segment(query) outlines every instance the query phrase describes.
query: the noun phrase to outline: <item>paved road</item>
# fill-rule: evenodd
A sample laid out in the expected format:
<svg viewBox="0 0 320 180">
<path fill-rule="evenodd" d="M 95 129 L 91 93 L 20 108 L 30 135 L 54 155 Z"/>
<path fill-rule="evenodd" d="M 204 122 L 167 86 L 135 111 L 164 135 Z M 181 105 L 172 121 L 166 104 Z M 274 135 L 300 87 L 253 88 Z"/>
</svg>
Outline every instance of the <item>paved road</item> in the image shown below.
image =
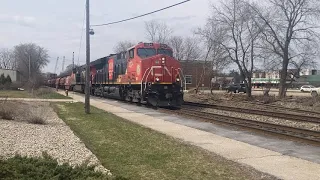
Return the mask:
<svg viewBox="0 0 320 180">
<path fill-rule="evenodd" d="M 72 102 L 75 100 L 71 99 L 44 99 L 28 98 L 0 98 L 0 101 L 6 101 L 4 100 L 11 101 L 22 101 L 37 102 Z"/>
</svg>

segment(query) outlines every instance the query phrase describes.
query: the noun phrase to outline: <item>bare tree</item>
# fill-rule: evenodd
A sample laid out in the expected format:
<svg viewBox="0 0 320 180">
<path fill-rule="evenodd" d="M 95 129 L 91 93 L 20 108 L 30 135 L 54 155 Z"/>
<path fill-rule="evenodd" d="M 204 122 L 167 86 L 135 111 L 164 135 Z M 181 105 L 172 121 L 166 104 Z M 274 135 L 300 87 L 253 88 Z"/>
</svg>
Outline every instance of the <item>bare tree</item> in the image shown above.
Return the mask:
<svg viewBox="0 0 320 180">
<path fill-rule="evenodd" d="M 201 51 L 199 46 L 199 42 L 196 38 L 192 37 L 188 37 L 184 38 L 180 36 L 174 36 L 169 39 L 169 44 L 173 50 L 174 57 L 178 60 L 196 60 L 200 58 L 201 56 Z"/>
<path fill-rule="evenodd" d="M 172 33 L 174 31 L 163 22 L 161 22 L 154 20 L 150 20 L 152 21 L 145 22 L 146 39 L 152 42 L 164 43 L 168 43 L 170 36 Z"/>
<path fill-rule="evenodd" d="M 318 36 L 315 30 L 319 27 L 316 23 L 315 18 L 320 16 L 320 0 L 269 0 L 268 6 L 264 5 L 264 7 L 259 8 L 255 5 L 251 5 L 252 9 L 257 13 L 260 18 L 264 23 L 266 27 L 264 33 L 264 40 L 266 43 L 265 49 L 266 49 L 276 55 L 277 58 L 281 59 L 280 65 L 281 63 L 280 87 L 279 94 L 280 98 L 284 98 L 286 95 L 286 89 L 288 74 L 288 67 L 291 61 L 296 57 L 301 56 L 300 52 L 295 52 L 294 44 L 304 44 L 308 42 L 316 40 Z"/>
<path fill-rule="evenodd" d="M 298 55 L 292 58 L 290 62 L 288 67 L 292 67 L 294 69 L 290 71 L 288 71 L 288 79 L 290 79 L 290 83 L 286 87 L 290 86 L 293 82 L 299 78 L 300 78 L 300 74 L 302 69 L 313 68 L 315 68 L 317 65 L 316 59 L 319 57 L 319 46 L 315 43 L 307 43 L 309 44 L 305 44 L 299 45 L 295 51 L 296 52 L 298 52 Z"/>
<path fill-rule="evenodd" d="M 42 77 L 41 75 L 41 71 L 44 66 L 46 66 L 49 61 L 48 58 L 49 58 L 48 51 L 44 48 L 37 45 L 33 43 L 29 43 L 27 44 L 21 44 L 14 47 L 14 51 L 13 51 L 15 59 L 17 63 L 17 67 L 18 71 L 22 74 L 23 81 L 28 82 L 29 85 L 33 88 L 34 88 L 34 86 L 38 84 Z"/>
<path fill-rule="evenodd" d="M 263 26 L 256 26 L 260 22 L 256 21 L 255 13 L 252 13 L 250 6 L 246 2 L 242 0 L 227 0 L 221 4 L 221 9 L 213 6 L 214 12 L 213 16 L 208 20 L 210 24 L 218 26 L 225 34 L 225 38 L 219 43 L 224 48 L 228 55 L 228 58 L 232 60 L 238 67 L 242 78 L 246 86 L 247 91 L 247 96 L 251 98 L 251 90 L 252 88 L 251 81 L 254 64 L 257 58 L 255 54 L 256 44 Z"/>
<path fill-rule="evenodd" d="M 212 21 L 208 21 L 204 28 L 200 28 L 194 33 L 197 35 L 202 39 L 204 48 L 206 52 L 203 54 L 205 62 L 203 66 L 202 79 L 208 71 L 214 75 L 214 76 L 218 75 L 220 71 L 221 71 L 228 66 L 231 62 L 228 57 L 227 51 L 225 49 L 221 44 L 226 35 L 225 36 L 225 31 L 224 31 L 220 28 Z M 198 82 L 197 87 L 197 92 L 200 85 Z M 210 69 L 207 68 L 210 67 Z"/>
<path fill-rule="evenodd" d="M 176 59 L 180 61 L 183 60 L 185 60 L 184 51 L 185 53 L 184 38 L 181 36 L 174 36 L 169 39 L 169 44 L 170 46 L 173 50 L 173 54 Z"/>
<path fill-rule="evenodd" d="M 199 46 L 199 42 L 196 38 L 192 37 L 186 37 L 184 41 L 184 48 L 185 46 L 184 55 L 184 59 L 187 60 L 196 60 L 200 58 L 202 54 Z"/>
<path fill-rule="evenodd" d="M 216 25 L 214 21 L 208 21 L 205 27 L 203 28 L 199 28 L 196 32 L 196 34 L 200 36 L 204 43 L 204 49 L 206 49 L 206 51 L 204 59 L 208 60 L 208 62 L 212 65 L 213 69 L 216 73 L 218 73 L 228 66 L 231 62 L 229 58 L 228 59 L 228 54 L 224 46 L 221 45 L 221 41 L 222 43 L 226 37 L 226 31 L 225 31 L 220 27 Z"/>
<path fill-rule="evenodd" d="M 131 47 L 135 45 L 136 44 L 130 41 L 121 41 L 119 42 L 118 42 L 114 48 L 114 50 L 117 54 L 118 53 L 126 51 Z"/>
<path fill-rule="evenodd" d="M 12 50 L 6 49 L 1 49 L 0 52 L 0 68 L 9 69 L 16 69 L 16 62 L 14 58 Z"/>
</svg>

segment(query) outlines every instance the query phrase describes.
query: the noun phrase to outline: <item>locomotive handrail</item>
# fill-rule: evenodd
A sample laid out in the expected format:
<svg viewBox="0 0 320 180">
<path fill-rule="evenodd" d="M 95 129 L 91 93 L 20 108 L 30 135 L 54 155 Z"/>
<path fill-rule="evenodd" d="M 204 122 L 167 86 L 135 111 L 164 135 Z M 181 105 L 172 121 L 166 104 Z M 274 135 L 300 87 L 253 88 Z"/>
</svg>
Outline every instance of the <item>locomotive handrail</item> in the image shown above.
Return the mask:
<svg viewBox="0 0 320 180">
<path fill-rule="evenodd" d="M 151 69 L 149 68 L 148 67 L 146 71 L 145 71 L 143 76 L 141 80 L 141 94 L 143 89 L 143 84 L 144 78 L 148 70 L 149 70 L 150 73 Z"/>
<path fill-rule="evenodd" d="M 181 87 L 184 88 L 185 84 L 184 82 L 185 80 L 183 72 L 181 68 L 178 68 L 178 71 L 180 76 L 181 82 L 180 80 L 181 84 Z M 182 80 L 183 78 L 183 82 Z"/>
<path fill-rule="evenodd" d="M 143 82 L 146 77 L 146 80 L 149 76 L 151 72 L 152 71 L 154 70 L 152 69 L 161 68 L 161 66 L 152 66 L 152 67 L 147 69 L 145 72 L 143 78 L 142 76 L 141 85 L 141 93 L 143 89 L 142 85 L 143 87 Z M 149 70 L 148 74 L 149 75 L 145 76 L 148 70 Z M 145 88 L 146 90 L 146 87 Z"/>
<path fill-rule="evenodd" d="M 159 66 L 152 66 L 149 71 L 148 75 L 145 77 L 148 78 L 151 72 L 152 69 L 152 72 L 154 68 Z M 144 90 L 146 90 L 146 85 L 145 88 Z"/>
</svg>

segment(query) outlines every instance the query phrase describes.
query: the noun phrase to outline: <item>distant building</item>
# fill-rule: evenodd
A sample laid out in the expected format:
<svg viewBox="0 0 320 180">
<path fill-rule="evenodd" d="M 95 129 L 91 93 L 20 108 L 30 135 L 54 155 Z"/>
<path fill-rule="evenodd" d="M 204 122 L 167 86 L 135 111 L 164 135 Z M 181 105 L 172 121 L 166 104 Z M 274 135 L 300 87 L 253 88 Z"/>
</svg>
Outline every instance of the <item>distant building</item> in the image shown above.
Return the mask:
<svg viewBox="0 0 320 180">
<path fill-rule="evenodd" d="M 211 81 L 213 77 L 213 69 L 209 61 L 205 65 L 205 61 L 194 60 L 192 61 L 190 61 L 184 60 L 180 61 L 182 69 L 185 79 L 185 88 L 188 89 L 196 88 L 197 85 L 200 84 L 200 87 L 208 89 L 211 88 Z M 205 67 L 205 72 L 204 79 L 203 77 L 200 83 L 200 81 L 203 71 Z"/>
<path fill-rule="evenodd" d="M 314 75 L 318 75 L 318 70 L 310 69 L 304 69 L 300 71 L 300 76 L 301 76 L 308 75 L 306 76 Z"/>
<path fill-rule="evenodd" d="M 21 76 L 19 72 L 15 70 L 4 69 L 0 69 L 0 75 L 3 74 L 4 74 L 5 78 L 6 77 L 9 75 L 13 83 L 14 82 L 21 82 Z"/>
<path fill-rule="evenodd" d="M 318 75 L 317 75 L 319 71 L 318 70 L 310 69 L 303 69 L 298 73 L 298 69 L 288 69 L 287 80 L 288 81 L 290 81 L 293 77 L 293 73 L 295 76 L 293 84 L 292 82 L 292 87 L 298 87 L 304 84 L 312 84 L 314 85 L 319 84 L 320 86 L 320 79 Z M 258 87 L 265 86 L 266 83 L 271 84 L 271 86 L 278 87 L 278 86 L 280 82 L 281 71 L 277 71 L 265 72 L 261 71 L 255 72 L 254 71 L 252 81 L 253 87 Z"/>
</svg>

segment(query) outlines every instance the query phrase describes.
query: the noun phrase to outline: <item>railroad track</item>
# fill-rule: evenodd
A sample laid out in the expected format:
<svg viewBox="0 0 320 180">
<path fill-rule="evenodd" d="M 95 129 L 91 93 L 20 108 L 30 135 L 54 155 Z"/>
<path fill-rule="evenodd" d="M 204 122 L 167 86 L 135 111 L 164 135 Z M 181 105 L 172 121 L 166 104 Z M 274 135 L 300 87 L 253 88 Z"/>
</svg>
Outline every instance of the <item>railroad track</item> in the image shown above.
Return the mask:
<svg viewBox="0 0 320 180">
<path fill-rule="evenodd" d="M 288 137 L 313 144 L 320 145 L 320 131 L 315 131 L 304 129 L 287 126 L 258 121 L 234 117 L 211 113 L 205 112 L 200 111 L 202 110 L 189 108 L 184 108 L 180 110 L 175 112 L 179 113 L 179 114 L 193 117 L 198 118 L 205 121 L 214 122 L 235 126 L 243 128 L 253 130 L 257 130 L 266 133 L 275 135 L 279 135 Z"/>
<path fill-rule="evenodd" d="M 271 111 L 262 110 L 254 109 L 249 109 L 236 107 L 220 105 L 204 104 L 200 103 L 188 102 L 184 102 L 184 107 L 189 106 L 204 108 L 210 108 L 220 110 L 236 112 L 242 113 L 246 113 L 251 114 L 260 115 L 278 118 L 283 119 L 296 121 L 301 122 L 310 122 L 320 124 L 320 117 L 310 116 L 303 115 L 299 114 L 291 114 L 283 112 Z"/>
<path fill-rule="evenodd" d="M 276 110 L 287 111 L 292 111 L 297 113 L 306 114 L 317 116 L 319 116 L 320 118 L 320 113 L 315 111 L 305 110 L 297 108 L 292 108 L 282 107 L 275 105 L 261 103 L 257 103 L 258 102 L 254 103 L 250 103 L 248 104 L 254 105 L 258 105 L 269 108 L 272 108 Z"/>
</svg>

